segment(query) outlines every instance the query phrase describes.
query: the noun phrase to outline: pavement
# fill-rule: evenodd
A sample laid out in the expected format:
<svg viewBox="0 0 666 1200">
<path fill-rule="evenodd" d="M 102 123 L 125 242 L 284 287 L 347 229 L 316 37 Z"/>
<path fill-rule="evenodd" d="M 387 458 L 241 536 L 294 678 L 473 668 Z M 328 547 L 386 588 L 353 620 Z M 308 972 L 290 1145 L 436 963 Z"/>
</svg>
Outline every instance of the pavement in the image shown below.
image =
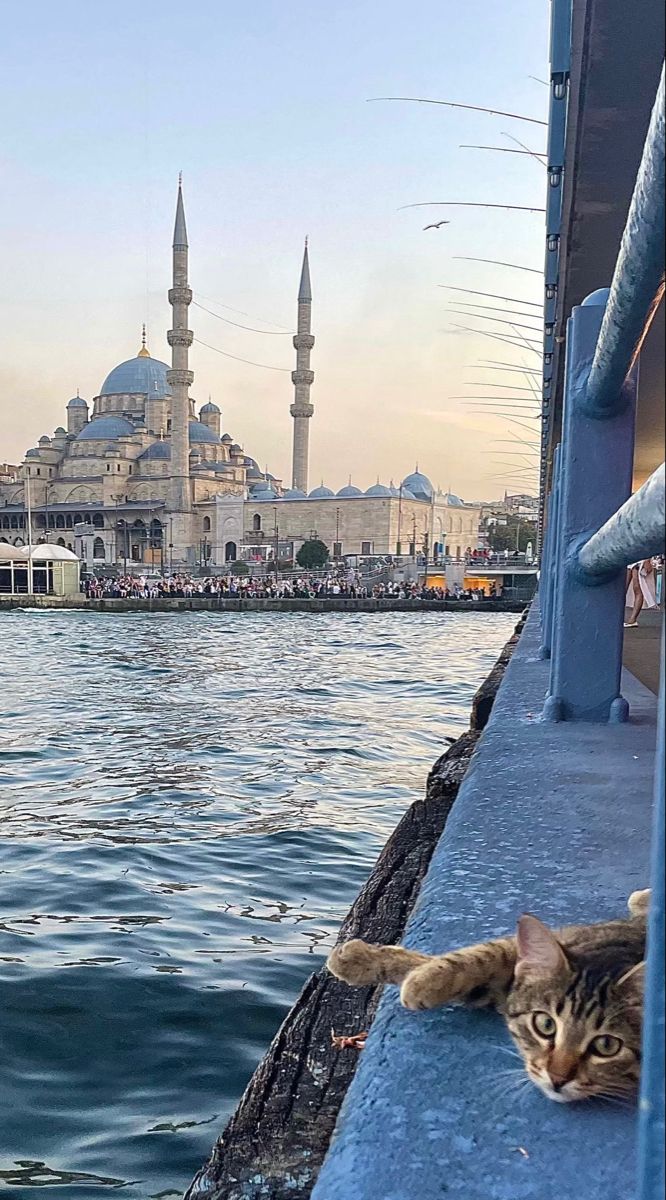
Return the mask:
<svg viewBox="0 0 666 1200">
<path fill-rule="evenodd" d="M 487 727 L 473 758 L 407 926 L 406 945 L 433 954 L 511 931 L 520 912 L 532 911 L 553 925 L 602 920 L 624 914 L 629 893 L 648 884 L 657 703 L 653 694 L 625 670 L 621 689 L 631 706 L 626 724 L 546 723 L 540 718 L 548 683 L 548 664 L 539 659 L 538 607 L 535 603 L 506 674 Z M 626 1200 L 636 1194 L 636 1109 L 598 1104 L 555 1105 L 529 1083 L 515 1092 L 509 1037 L 499 1016 L 455 1007 L 413 1014 L 400 1007 L 396 988 L 388 986 L 339 1117 L 336 1133 L 313 1193 L 313 1200 L 582 1200 Z M 651 661 L 645 618 L 646 663 Z"/>
<path fill-rule="evenodd" d="M 657 609 L 645 610 L 639 616 L 638 627 L 624 630 L 624 666 L 645 686 L 657 696 L 659 689 L 659 669 L 660 647 L 664 614 Z"/>
</svg>

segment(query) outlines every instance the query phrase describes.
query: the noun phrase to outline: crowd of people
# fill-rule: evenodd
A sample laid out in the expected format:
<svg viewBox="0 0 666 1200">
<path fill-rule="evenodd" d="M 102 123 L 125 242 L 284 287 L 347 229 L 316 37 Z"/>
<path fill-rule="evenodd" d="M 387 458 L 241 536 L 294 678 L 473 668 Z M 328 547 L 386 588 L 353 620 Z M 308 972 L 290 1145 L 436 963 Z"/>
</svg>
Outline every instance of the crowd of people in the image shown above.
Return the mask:
<svg viewBox="0 0 666 1200">
<path fill-rule="evenodd" d="M 436 600 L 457 599 L 470 601 L 484 599 L 483 589 L 464 590 L 457 586 L 452 589 L 429 585 L 425 582 L 365 582 L 357 571 L 343 571 L 324 575 L 304 574 L 294 577 L 224 575 L 199 579 L 183 573 L 162 577 L 142 575 L 121 575 L 113 577 L 87 577 L 81 586 L 89 599 L 136 599 L 209 598 L 218 600 L 263 598 L 274 599 L 316 599 L 320 598 Z M 492 586 L 491 598 L 499 597 L 502 591 Z"/>
</svg>

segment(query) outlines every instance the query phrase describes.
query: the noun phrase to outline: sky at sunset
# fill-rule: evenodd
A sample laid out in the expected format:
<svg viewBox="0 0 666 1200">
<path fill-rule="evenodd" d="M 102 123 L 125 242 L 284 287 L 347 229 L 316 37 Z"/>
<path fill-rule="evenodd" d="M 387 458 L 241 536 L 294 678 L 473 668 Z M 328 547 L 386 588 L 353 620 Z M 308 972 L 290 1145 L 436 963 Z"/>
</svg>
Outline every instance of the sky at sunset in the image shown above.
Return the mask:
<svg viewBox="0 0 666 1200">
<path fill-rule="evenodd" d="M 64 404 L 77 390 L 91 400 L 111 367 L 139 351 L 141 323 L 147 321 L 152 356 L 168 360 L 170 246 L 178 171 L 183 172 L 194 299 L 228 321 L 192 306 L 194 397 L 199 404 L 211 397 L 223 409 L 223 427 L 278 478 L 290 476 L 293 348 L 290 341 L 304 235 L 310 239 L 314 331 L 310 485 L 397 481 L 418 464 L 436 482 L 471 500 L 523 488 L 523 477 L 503 478 L 502 442 L 521 433 L 502 419 L 475 414 L 459 396 L 511 394 L 506 383 L 524 389 L 526 379 L 475 365 L 481 359 L 538 366 L 537 353 L 449 327 L 473 324 L 503 336 L 509 327 L 447 312 L 474 297 L 441 290 L 443 283 L 539 302 L 543 288 L 537 274 L 463 261 L 454 256 L 488 257 L 541 268 L 545 218 L 539 213 L 467 208 L 398 209 L 418 201 L 477 201 L 544 207 L 546 175 L 542 162 L 528 156 L 461 149 L 461 142 L 517 148 L 507 134 L 542 152 L 547 130 L 507 118 L 420 104 L 366 103 L 370 97 L 394 95 L 438 98 L 489 106 L 546 119 L 548 0 L 307 0 L 207 0 L 96 4 L 72 0 L 31 0 L 3 23 L 0 96 L 5 117 L 0 141 L 2 252 L 0 387 L 3 400 L 0 459 L 19 463 L 26 448 L 65 421 Z M 504 384 L 502 392 L 479 386 L 482 378 Z M 424 232 L 423 225 L 444 219 L 451 224 Z M 225 355 L 281 369 L 263 369 Z"/>
</svg>

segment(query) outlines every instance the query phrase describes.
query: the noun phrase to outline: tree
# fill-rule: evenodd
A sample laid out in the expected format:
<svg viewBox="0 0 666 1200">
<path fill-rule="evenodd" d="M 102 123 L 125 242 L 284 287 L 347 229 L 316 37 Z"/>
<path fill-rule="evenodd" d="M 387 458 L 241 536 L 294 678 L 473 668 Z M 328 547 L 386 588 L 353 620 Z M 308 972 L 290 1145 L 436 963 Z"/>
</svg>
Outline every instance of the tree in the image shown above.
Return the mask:
<svg viewBox="0 0 666 1200">
<path fill-rule="evenodd" d="M 512 552 L 518 549 L 523 553 L 526 549 L 528 542 L 532 542 L 534 548 L 536 544 L 536 524 L 523 520 L 519 522 L 515 519 L 501 525 L 497 524 L 492 526 L 489 531 L 489 545 L 493 551 L 507 551 Z"/>
<path fill-rule="evenodd" d="M 329 558 L 329 550 L 325 543 L 317 538 L 313 538 L 304 542 L 297 552 L 296 561 L 301 568 L 308 570 L 313 570 L 321 568 L 325 566 Z"/>
<path fill-rule="evenodd" d="M 231 574 L 235 576 L 246 576 L 249 572 L 249 566 L 244 560 L 236 560 L 231 564 L 230 569 Z"/>
</svg>

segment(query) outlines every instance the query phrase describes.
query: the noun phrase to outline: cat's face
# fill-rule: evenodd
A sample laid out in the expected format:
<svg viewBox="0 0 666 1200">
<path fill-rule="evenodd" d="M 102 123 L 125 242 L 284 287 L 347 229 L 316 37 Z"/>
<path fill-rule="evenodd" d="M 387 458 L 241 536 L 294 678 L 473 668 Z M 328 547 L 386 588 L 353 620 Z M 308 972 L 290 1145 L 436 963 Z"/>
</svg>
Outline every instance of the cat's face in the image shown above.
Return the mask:
<svg viewBox="0 0 666 1200">
<path fill-rule="evenodd" d="M 557 1102 L 570 1102 L 596 1097 L 629 1098 L 636 1092 L 640 1075 L 642 992 L 642 963 L 615 981 L 572 967 L 554 936 L 535 918 L 522 918 L 535 923 L 519 942 L 519 954 L 515 981 L 508 998 L 505 1013 L 510 1032 L 520 1052 L 530 1079 L 551 1099 Z"/>
</svg>

